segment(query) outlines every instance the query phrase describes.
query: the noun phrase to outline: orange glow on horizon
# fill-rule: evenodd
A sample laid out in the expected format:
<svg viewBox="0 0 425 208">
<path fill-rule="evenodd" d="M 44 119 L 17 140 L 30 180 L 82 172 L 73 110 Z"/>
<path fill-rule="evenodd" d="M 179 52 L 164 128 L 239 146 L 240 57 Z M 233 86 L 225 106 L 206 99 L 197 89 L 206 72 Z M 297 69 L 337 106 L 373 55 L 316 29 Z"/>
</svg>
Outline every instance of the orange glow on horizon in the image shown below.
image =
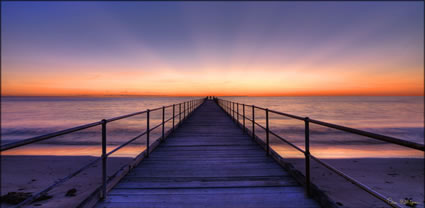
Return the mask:
<svg viewBox="0 0 425 208">
<path fill-rule="evenodd" d="M 312 152 L 313 155 L 320 158 L 334 159 L 347 158 L 389 158 L 393 157 L 398 158 L 423 158 L 423 154 L 419 151 L 413 150 L 409 150 L 405 148 L 381 148 L 380 151 L 376 151 L 376 146 L 356 146 L 350 145 L 348 146 L 316 146 Z M 74 156 L 78 155 L 83 156 L 93 156 L 97 157 L 100 156 L 101 152 L 100 148 L 96 146 L 73 146 L 59 145 L 51 146 L 39 145 L 41 146 L 23 147 L 16 149 L 5 151 L 2 155 L 26 155 L 49 156 Z M 293 148 L 286 145 L 272 144 L 272 148 L 281 155 L 287 158 L 304 158 L 304 155 Z M 134 157 L 146 149 L 144 145 L 142 146 L 129 146 L 122 149 L 113 154 L 112 157 Z M 107 146 L 107 152 L 112 150 L 117 146 Z"/>
<path fill-rule="evenodd" d="M 8 96 L 245 96 L 424 96 L 424 51 L 423 2 L 390 4 L 354 2 L 321 4 L 312 3 L 270 2 L 253 3 L 235 2 L 233 6 L 217 2 L 207 6 L 201 3 L 178 3 L 124 2 L 112 4 L 101 2 L 90 5 L 76 2 L 65 6 L 60 3 L 33 3 L 41 6 L 25 6 L 28 2 L 7 2 L 3 10 L 1 95 Z"/>
<path fill-rule="evenodd" d="M 302 71 L 298 69 L 288 70 L 281 70 L 277 67 L 269 66 L 266 72 L 253 68 L 244 70 L 237 68 L 225 70 L 213 70 L 215 69 L 182 72 L 168 69 L 156 70 L 148 73 L 135 70 L 124 70 L 120 72 L 98 73 L 83 73 L 77 74 L 61 72 L 39 74 L 35 73 L 28 76 L 17 74 L 10 70 L 3 73 L 2 96 L 205 96 L 209 95 L 220 96 L 353 96 L 424 96 L 423 78 L 421 70 L 417 69 L 393 74 L 359 72 L 354 66 L 345 71 L 338 71 L 326 68 L 313 71 Z"/>
<path fill-rule="evenodd" d="M 22 92 L 14 93 L 3 93 L 2 96 L 72 96 L 107 97 L 114 97 L 149 96 L 180 97 L 187 97 L 194 96 L 198 97 L 209 96 L 216 96 L 227 97 L 238 96 L 261 97 L 297 96 L 424 96 L 424 91 L 419 90 L 415 91 L 404 92 L 384 91 L 367 91 L 369 90 L 361 91 L 354 90 L 346 91 L 340 90 L 318 91 L 309 91 L 287 92 L 272 92 L 274 91 L 260 93 L 252 92 L 243 92 L 239 93 L 230 91 L 231 92 L 226 92 L 220 91 L 203 93 L 205 92 L 181 92 L 169 93 L 165 92 L 157 93 L 151 93 L 147 94 L 143 93 L 106 93 L 94 91 L 86 90 L 88 91 L 70 91 L 72 90 L 56 91 L 54 90 L 50 91 L 42 90 L 42 93 L 33 92 L 29 93 Z"/>
</svg>

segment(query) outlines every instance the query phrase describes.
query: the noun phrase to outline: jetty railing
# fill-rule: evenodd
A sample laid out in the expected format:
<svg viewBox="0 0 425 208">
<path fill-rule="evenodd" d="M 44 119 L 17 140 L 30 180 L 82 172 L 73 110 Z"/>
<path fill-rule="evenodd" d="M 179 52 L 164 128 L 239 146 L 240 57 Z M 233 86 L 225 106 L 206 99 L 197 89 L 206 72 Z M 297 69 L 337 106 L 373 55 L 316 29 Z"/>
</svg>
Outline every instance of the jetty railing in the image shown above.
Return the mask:
<svg viewBox="0 0 425 208">
<path fill-rule="evenodd" d="M 265 131 L 265 142 L 266 154 L 270 155 L 270 135 L 272 135 L 304 155 L 305 163 L 305 182 L 307 194 L 311 196 L 312 194 L 311 185 L 312 187 L 310 171 L 311 173 L 310 161 L 311 159 L 322 165 L 331 171 L 341 176 L 345 179 L 376 198 L 393 207 L 400 208 L 399 205 L 390 199 L 375 191 L 371 188 L 324 161 L 315 156 L 310 153 L 310 124 L 315 124 L 321 126 L 343 131 L 377 140 L 384 142 L 401 146 L 414 150 L 418 150 L 424 152 L 425 148 L 423 144 L 421 144 L 392 137 L 378 134 L 357 129 L 334 124 L 299 116 L 281 112 L 253 105 L 235 102 L 218 98 L 214 98 L 217 103 L 244 131 L 248 131 L 254 139 L 258 138 L 254 128 L 257 126 Z M 304 122 L 304 150 L 270 129 L 269 123 L 270 119 L 269 114 L 295 119 Z M 255 110 L 263 111 L 265 115 L 265 126 L 262 125 L 255 120 Z M 250 118 L 246 115 L 246 108 L 251 108 L 252 110 Z M 249 127 L 246 123 L 246 120 L 252 124 L 250 133 L 249 131 Z M 239 112 L 241 108 L 242 114 Z"/>
<path fill-rule="evenodd" d="M 83 125 L 59 131 L 14 142 L 3 145 L 0 148 L 0 153 L 34 143 L 36 143 L 54 138 L 60 136 L 80 131 L 97 126 L 101 126 L 101 148 L 102 152 L 100 157 L 94 160 L 68 175 L 56 181 L 45 189 L 34 194 L 15 206 L 16 208 L 24 206 L 34 201 L 54 188 L 62 184 L 98 162 L 102 161 L 102 185 L 96 190 L 101 192 L 100 198 L 105 199 L 107 191 L 107 187 L 108 183 L 111 179 L 108 180 L 107 171 L 107 158 L 112 154 L 143 136 L 146 135 L 146 149 L 135 158 L 142 159 L 139 157 L 149 157 L 150 151 L 150 132 L 160 127 L 161 127 L 161 135 L 157 140 L 161 141 L 166 138 L 165 126 L 168 122 L 172 122 L 172 127 L 169 133 L 175 132 L 175 128 L 179 127 L 184 120 L 205 101 L 208 97 L 203 98 L 195 99 L 179 103 L 146 110 L 102 120 L 96 122 Z M 107 152 L 107 124 L 111 122 L 143 114 L 146 114 L 146 130 L 138 135 Z M 150 114 L 156 111 L 162 111 L 162 121 L 158 124 L 152 127 L 150 125 Z M 172 109 L 172 116 L 168 118 L 165 117 L 165 109 Z M 127 164 L 122 167 L 130 165 Z M 118 173 L 122 168 L 117 171 Z"/>
</svg>

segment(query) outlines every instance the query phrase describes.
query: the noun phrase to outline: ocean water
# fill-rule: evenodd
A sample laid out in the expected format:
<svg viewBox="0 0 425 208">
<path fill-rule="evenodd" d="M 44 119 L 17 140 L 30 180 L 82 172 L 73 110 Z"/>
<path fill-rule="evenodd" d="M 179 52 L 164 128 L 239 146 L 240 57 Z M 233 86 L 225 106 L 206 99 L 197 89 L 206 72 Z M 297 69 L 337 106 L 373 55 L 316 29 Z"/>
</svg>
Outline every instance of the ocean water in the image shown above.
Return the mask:
<svg viewBox="0 0 425 208">
<path fill-rule="evenodd" d="M 424 143 L 424 97 L 418 96 L 412 97 L 402 96 L 398 97 L 378 96 L 343 96 L 339 97 L 221 97 L 241 103 L 250 104 L 296 115 L 373 132 L 419 143 Z M 121 115 L 194 99 L 194 97 L 2 97 L 1 110 L 1 128 L 2 144 L 8 143 L 96 121 Z M 359 136 L 335 130 L 317 125 L 311 124 L 310 128 L 311 148 L 312 152 L 324 157 L 418 157 L 418 154 L 423 156 L 423 152 L 413 151 Z M 100 127 L 93 127 L 82 131 L 7 151 L 2 154 L 71 155 L 100 155 Z M 108 123 L 107 130 L 108 149 L 111 149 L 143 132 L 146 127 L 146 115 L 139 115 L 130 118 Z M 270 129 L 298 146 L 304 149 L 304 122 L 272 114 L 270 114 Z M 146 140 L 142 137 L 116 154 L 123 156 L 134 154 L 142 150 Z M 275 138 L 271 138 L 273 147 L 293 157 L 292 150 L 280 142 Z M 151 127 L 160 123 L 162 118 L 162 110 L 151 113 Z M 265 112 L 256 109 L 255 118 L 260 124 L 265 125 Z M 252 118 L 252 109 L 246 108 L 245 113 L 247 117 Z M 152 138 L 160 136 L 160 127 L 152 133 Z M 264 139 L 264 131 L 257 127 L 256 132 Z M 167 118 L 171 117 L 173 109 L 169 108 L 165 113 Z M 171 129 L 171 121 L 166 124 L 166 129 Z M 242 105 L 239 111 L 242 115 Z M 178 107 L 174 110 L 178 113 Z"/>
<path fill-rule="evenodd" d="M 253 105 L 299 116 L 359 129 L 414 142 L 424 144 L 424 96 L 313 96 L 311 97 L 229 97 L 225 99 L 236 102 Z M 310 123 L 310 152 L 316 156 L 326 158 L 352 158 L 375 157 L 383 158 L 394 157 L 416 157 L 423 158 L 423 152 L 411 149 L 346 132 Z M 304 149 L 305 137 L 304 121 L 269 113 L 269 124 L 271 130 L 302 149 Z M 275 137 L 271 134 L 270 141 L 282 156 L 301 158 L 305 156 Z M 265 111 L 256 109 L 254 110 L 255 121 L 265 126 Z M 261 128 L 256 126 L 255 132 L 264 140 L 266 132 Z M 252 108 L 246 107 L 245 114 L 248 118 L 252 118 Z M 242 115 L 242 106 L 239 104 L 239 111 Z M 251 130 L 251 123 L 246 121 Z"/>
</svg>

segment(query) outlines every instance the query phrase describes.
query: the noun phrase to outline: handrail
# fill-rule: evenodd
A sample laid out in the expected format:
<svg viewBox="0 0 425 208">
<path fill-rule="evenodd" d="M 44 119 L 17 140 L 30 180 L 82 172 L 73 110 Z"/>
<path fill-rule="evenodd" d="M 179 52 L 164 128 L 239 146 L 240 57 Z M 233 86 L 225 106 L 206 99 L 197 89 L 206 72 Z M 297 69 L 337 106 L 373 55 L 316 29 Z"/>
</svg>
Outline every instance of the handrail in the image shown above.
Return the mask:
<svg viewBox="0 0 425 208">
<path fill-rule="evenodd" d="M 268 110 L 271 112 L 276 114 L 285 116 L 300 120 L 304 120 L 304 118 L 299 116 L 294 115 L 286 113 L 279 112 L 274 110 Z"/>
<path fill-rule="evenodd" d="M 135 137 L 131 139 L 117 147 L 110 151 L 111 152 L 106 153 L 106 156 L 108 156 L 112 154 L 120 149 L 125 146 L 129 144 L 142 136 L 143 136 L 148 133 L 146 132 L 148 131 L 145 131 Z"/>
<path fill-rule="evenodd" d="M 104 119 L 100 121 L 79 126 L 43 135 L 34 137 L 11 143 L 0 146 L 0 152 L 16 148 L 22 146 L 56 137 L 100 125 L 102 126 L 102 156 L 93 161 L 92 161 L 76 171 L 65 177 L 58 180 L 48 187 L 19 203 L 15 208 L 20 207 L 32 202 L 55 187 L 61 184 L 83 171 L 89 168 L 94 164 L 102 159 L 102 181 L 101 190 L 102 194 L 101 197 L 103 200 L 106 196 L 106 192 L 107 178 L 106 171 L 107 157 L 114 153 L 120 149 L 136 140 L 142 136 L 147 135 L 147 140 L 145 153 L 147 158 L 149 155 L 149 133 L 162 125 L 162 135 L 159 139 L 164 139 L 164 125 L 171 120 L 173 120 L 173 124 L 172 131 L 174 131 L 176 126 L 180 126 L 183 121 L 207 99 L 208 98 L 201 98 L 183 102 L 137 112 L 107 119 Z M 106 124 L 118 120 L 145 113 L 148 115 L 146 120 L 148 128 L 143 132 L 135 137 L 127 141 L 110 151 L 106 153 Z M 162 109 L 162 119 L 161 123 L 149 129 L 149 112 L 155 111 Z M 173 115 L 169 118 L 165 119 L 165 109 L 170 107 L 173 107 Z M 175 106 L 179 104 L 179 113 L 175 115 Z M 175 126 L 175 118 L 179 115 L 179 119 Z M 183 119 L 181 119 L 181 114 L 184 114 Z M 181 104 L 183 104 L 183 111 L 181 108 Z"/>
<path fill-rule="evenodd" d="M 15 142 L 5 144 L 0 146 L 0 152 L 4 151 L 25 145 L 41 141 L 55 137 L 63 135 L 82 130 L 96 126 L 101 125 L 101 121 L 97 121 L 99 122 L 95 122 L 74 127 L 54 132 L 39 136 L 33 137 Z M 143 110 L 145 111 L 141 111 L 124 115 L 111 118 L 107 119 L 105 119 L 107 123 L 126 118 L 131 117 L 142 114 L 147 112 L 147 110 Z M 159 107 L 151 110 L 150 111 L 158 110 L 163 108 Z M 163 106 L 166 108 L 174 106 L 172 105 L 167 105 L 169 106 Z M 184 102 L 175 104 L 173 105 L 178 105 L 183 103 Z"/>
<path fill-rule="evenodd" d="M 367 192 L 372 195 L 388 204 L 394 205 L 393 202 L 388 199 L 384 196 L 377 192 L 373 190 L 369 187 L 351 177 L 345 174 L 341 171 L 337 169 L 325 162 L 319 159 L 312 155 L 310 155 L 310 157 L 327 168 L 331 170 L 344 178 L 354 184 Z"/>
<path fill-rule="evenodd" d="M 15 148 L 29 144 L 41 141 L 55 137 L 63 135 L 82 130 L 92 127 L 97 126 L 101 124 L 101 121 L 97 121 L 99 122 L 96 122 L 79 126 L 63 130 L 43 135 L 30 138 L 11 143 L 6 144 L 1 146 L 0 148 L 0 152 Z"/>
<path fill-rule="evenodd" d="M 106 119 L 106 122 L 110 122 L 114 121 L 119 120 L 130 117 L 141 114 L 148 112 L 145 110 L 146 111 L 142 111 L 129 114 L 116 117 L 108 119 Z"/>
<path fill-rule="evenodd" d="M 352 128 L 340 125 L 330 123 L 318 120 L 312 119 L 310 117 L 309 122 L 313 123 L 331 128 L 340 130 L 351 133 L 356 134 L 374 139 L 391 143 L 410 148 L 422 151 L 425 151 L 425 145 L 418 143 L 405 140 L 393 137 L 370 132 L 362 130 Z M 304 121 L 305 119 L 306 118 L 302 117 L 273 110 L 269 109 L 268 110 L 268 111 L 276 114 L 285 116 Z M 246 107 L 253 106 L 258 109 L 265 110 L 267 109 L 265 108 L 259 107 L 257 106 L 244 104 Z M 245 119 L 252 121 L 252 120 L 247 117 Z M 260 127 L 264 129 L 265 127 L 261 126 Z M 254 123 L 258 125 L 260 124 L 256 123 Z M 234 111 L 235 113 L 236 115 L 236 111 Z"/>
<path fill-rule="evenodd" d="M 424 145 L 417 143 L 392 137 L 378 134 L 361 130 L 343 126 L 329 123 L 321 121 L 310 119 L 310 122 L 313 123 L 324 126 L 356 134 L 383 141 L 399 145 L 406 147 L 415 149 L 423 151 L 425 150 Z"/>
<path fill-rule="evenodd" d="M 311 194 L 310 185 L 310 158 L 321 164 L 330 170 L 338 174 L 358 187 L 384 202 L 392 207 L 400 207 L 400 206 L 367 186 L 342 172 L 316 157 L 310 154 L 309 145 L 310 141 L 309 132 L 309 123 L 313 123 L 319 125 L 343 131 L 390 143 L 413 149 L 421 151 L 425 151 L 424 145 L 417 143 L 374 133 L 352 128 L 334 124 L 299 116 L 294 115 L 252 105 L 242 104 L 235 102 L 217 98 L 214 99 L 222 109 L 240 126 L 242 125 L 236 117 L 242 116 L 243 121 L 243 129 L 245 132 L 245 118 L 252 123 L 252 136 L 255 140 L 256 136 L 255 131 L 255 125 L 256 125 L 266 131 L 267 139 L 265 143 L 268 155 L 270 146 L 268 136 L 270 133 L 305 155 L 306 188 L 309 195 Z M 269 112 L 303 121 L 305 124 L 305 151 L 285 139 L 269 129 L 268 126 L 269 121 L 268 112 Z M 254 109 L 259 109 L 266 112 L 266 127 L 260 124 L 255 121 L 255 113 Z M 245 107 L 252 107 L 252 115 L 251 119 L 245 116 Z M 242 115 L 239 112 L 239 105 L 243 105 L 244 110 Z M 237 107 L 235 111 L 235 103 Z"/>
<path fill-rule="evenodd" d="M 288 141 L 271 130 L 269 128 L 269 133 L 286 143 L 299 151 L 303 153 L 304 153 L 306 152 L 297 146 L 293 144 Z M 251 122 L 255 122 L 253 123 L 258 126 L 264 130 L 268 129 L 267 128 L 247 117 L 244 118 L 243 115 L 241 115 L 242 117 L 243 118 Z M 246 104 L 245 106 L 247 106 Z M 270 109 L 269 111 L 271 111 Z"/>
</svg>

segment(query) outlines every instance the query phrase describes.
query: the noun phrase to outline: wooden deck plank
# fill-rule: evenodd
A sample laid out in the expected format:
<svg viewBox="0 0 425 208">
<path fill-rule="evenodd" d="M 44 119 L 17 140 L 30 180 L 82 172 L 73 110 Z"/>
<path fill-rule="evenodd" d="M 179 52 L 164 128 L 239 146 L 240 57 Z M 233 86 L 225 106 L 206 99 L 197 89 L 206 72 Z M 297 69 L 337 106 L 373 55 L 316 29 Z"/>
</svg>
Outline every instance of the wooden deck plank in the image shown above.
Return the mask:
<svg viewBox="0 0 425 208">
<path fill-rule="evenodd" d="M 294 186 L 298 185 L 295 180 L 282 177 L 270 177 L 265 180 L 264 178 L 260 178 L 257 180 L 248 180 L 244 178 L 239 178 L 239 180 L 210 180 L 210 181 L 206 179 L 198 180 L 191 178 L 185 178 L 185 180 L 176 180 L 178 179 L 160 181 L 156 180 L 148 180 L 152 178 L 145 180 L 141 180 L 141 178 L 135 178 L 134 180 L 128 179 L 119 183 L 115 188 L 126 189 L 133 189 L 156 188 L 204 188 L 243 187 L 266 187 L 289 186 Z"/>
<path fill-rule="evenodd" d="M 174 163 L 162 163 L 158 162 L 150 163 L 145 163 L 137 167 L 138 168 L 142 169 L 149 168 L 156 168 L 160 169 L 167 168 L 173 168 L 177 170 L 180 169 L 186 169 L 190 168 L 197 169 L 210 169 L 218 168 L 225 169 L 235 167 L 239 167 L 252 169 L 273 168 L 277 169 L 281 167 L 280 166 L 276 164 L 271 162 L 253 163 L 222 163 L 216 162 L 212 163 L 198 162 L 191 162 L 177 161 Z"/>
<path fill-rule="evenodd" d="M 108 195 L 134 195 L 157 194 L 221 194 L 235 194 L 240 193 L 247 194 L 251 193 L 253 194 L 264 193 L 262 194 L 271 193 L 279 193 L 283 194 L 293 192 L 297 192 L 299 193 L 304 191 L 303 187 L 297 186 L 281 186 L 277 187 L 237 187 L 215 188 L 196 188 L 174 189 L 123 189 L 117 188 L 110 191 Z"/>
<path fill-rule="evenodd" d="M 248 194 L 242 193 L 237 193 L 231 194 L 227 193 L 221 194 L 218 193 L 214 194 L 152 194 L 140 196 L 141 195 L 131 195 L 119 196 L 113 195 L 106 199 L 103 205 L 106 207 L 249 207 L 281 207 L 294 208 L 305 207 L 303 208 L 312 207 L 318 207 L 316 203 L 310 200 L 305 200 L 305 195 L 301 192 L 293 192 L 287 193 L 273 192 L 271 193 L 255 193 L 257 194 L 249 193 Z"/>
<path fill-rule="evenodd" d="M 169 137 L 146 159 L 123 178 L 109 193 L 105 201 L 99 203 L 96 207 L 320 207 L 315 201 L 307 197 L 303 188 L 271 158 L 266 156 L 264 151 L 253 140 L 234 124 L 230 118 L 212 101 L 207 101 Z"/>
</svg>

